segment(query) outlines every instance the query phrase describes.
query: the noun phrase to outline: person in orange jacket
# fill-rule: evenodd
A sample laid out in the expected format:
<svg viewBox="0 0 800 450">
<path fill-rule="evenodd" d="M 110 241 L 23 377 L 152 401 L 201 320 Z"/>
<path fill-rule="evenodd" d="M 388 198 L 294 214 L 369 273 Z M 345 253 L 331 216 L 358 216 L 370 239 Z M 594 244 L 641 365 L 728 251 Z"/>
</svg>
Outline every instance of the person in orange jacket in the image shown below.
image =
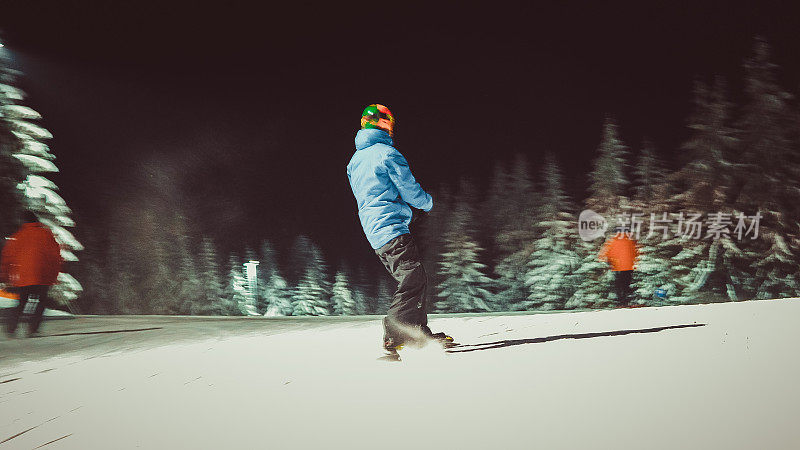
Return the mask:
<svg viewBox="0 0 800 450">
<path fill-rule="evenodd" d="M 52 232 L 39 221 L 35 214 L 27 212 L 24 217 L 24 222 L 20 229 L 6 241 L 0 260 L 0 281 L 11 286 L 9 290 L 19 295 L 18 306 L 13 309 L 8 319 L 7 328 L 8 335 L 13 337 L 27 301 L 35 295 L 39 300 L 29 325 L 29 335 L 35 335 L 38 331 L 45 308 L 53 303 L 48 295 L 49 287 L 56 283 L 62 264 L 59 245 Z"/>
<path fill-rule="evenodd" d="M 617 228 L 615 235 L 604 244 L 598 256 L 601 261 L 606 261 L 609 263 L 611 270 L 615 272 L 614 288 L 617 298 L 618 303 L 622 306 L 628 306 L 631 299 L 631 286 L 632 276 L 638 254 L 636 241 L 630 238 L 630 231 L 626 228 Z"/>
</svg>

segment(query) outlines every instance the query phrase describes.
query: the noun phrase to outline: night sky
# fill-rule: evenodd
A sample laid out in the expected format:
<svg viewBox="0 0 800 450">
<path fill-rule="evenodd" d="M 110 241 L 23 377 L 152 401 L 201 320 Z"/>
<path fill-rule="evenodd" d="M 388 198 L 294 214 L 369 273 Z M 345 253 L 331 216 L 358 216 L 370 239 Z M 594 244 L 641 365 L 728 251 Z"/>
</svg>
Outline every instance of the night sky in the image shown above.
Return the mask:
<svg viewBox="0 0 800 450">
<path fill-rule="evenodd" d="M 691 107 L 691 85 L 695 76 L 709 82 L 715 73 L 727 76 L 734 101 L 741 90 L 741 64 L 759 33 L 772 43 L 784 87 L 796 94 L 800 78 L 800 17 L 788 2 L 743 7 L 729 2 L 663 2 L 663 6 L 613 8 L 605 2 L 572 7 L 556 2 L 522 8 L 491 1 L 478 8 L 451 3 L 435 7 L 405 2 L 360 2 L 358 7 L 304 3 L 263 8 L 234 7 L 225 1 L 203 10 L 189 3 L 133 2 L 26 1 L 2 2 L 0 24 L 7 50 L 24 76 L 19 85 L 30 94 L 25 103 L 43 114 L 61 173 L 53 177 L 81 227 L 102 229 L 118 208 L 149 202 L 185 208 L 200 234 L 212 235 L 226 252 L 270 238 L 283 250 L 300 231 L 312 235 L 332 261 L 374 258 L 360 228 L 345 172 L 363 107 L 376 101 L 390 107 L 397 119 L 396 143 L 425 189 L 468 175 L 481 186 L 488 184 L 493 162 L 520 152 L 528 154 L 533 172 L 547 150 L 555 152 L 567 174 L 571 194 L 581 196 L 606 113 L 617 117 L 625 143 L 637 150 L 647 135 L 672 165 L 680 159 L 673 151 L 686 135 L 684 125 Z"/>
</svg>

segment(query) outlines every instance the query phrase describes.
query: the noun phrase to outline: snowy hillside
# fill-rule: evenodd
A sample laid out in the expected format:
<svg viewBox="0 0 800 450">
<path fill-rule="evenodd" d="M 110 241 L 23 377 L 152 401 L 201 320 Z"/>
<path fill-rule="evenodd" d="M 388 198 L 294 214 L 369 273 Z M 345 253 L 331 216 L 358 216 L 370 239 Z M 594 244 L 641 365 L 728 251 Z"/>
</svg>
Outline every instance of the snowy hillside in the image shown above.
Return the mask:
<svg viewBox="0 0 800 450">
<path fill-rule="evenodd" d="M 447 331 L 464 345 L 448 353 L 432 347 L 403 353 L 403 363 L 378 362 L 380 330 L 378 318 L 340 318 L 226 319 L 159 317 L 92 317 L 45 323 L 45 338 L 0 341 L 0 439 L 2 448 L 32 448 L 56 440 L 46 448 L 316 448 L 337 449 L 366 448 L 465 449 L 469 448 L 622 449 L 800 449 L 800 388 L 800 361 L 795 357 L 800 336 L 800 299 L 672 307 L 529 315 L 432 316 L 432 329 Z"/>
</svg>

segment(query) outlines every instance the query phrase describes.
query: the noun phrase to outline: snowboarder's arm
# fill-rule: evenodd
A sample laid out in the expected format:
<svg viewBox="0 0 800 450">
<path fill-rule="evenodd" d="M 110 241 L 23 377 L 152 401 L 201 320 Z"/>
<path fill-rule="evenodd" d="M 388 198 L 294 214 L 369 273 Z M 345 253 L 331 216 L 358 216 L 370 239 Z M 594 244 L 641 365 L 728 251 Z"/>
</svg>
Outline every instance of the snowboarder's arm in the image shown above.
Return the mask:
<svg viewBox="0 0 800 450">
<path fill-rule="evenodd" d="M 411 206 L 426 211 L 431 211 L 433 204 L 433 200 L 431 196 L 421 188 L 420 184 L 415 179 L 411 172 L 408 164 L 405 158 L 397 151 L 391 151 L 385 160 L 385 164 L 387 172 L 391 180 L 397 188 L 402 199 Z"/>
<path fill-rule="evenodd" d="M 6 282 L 10 281 L 11 271 L 11 266 L 13 262 L 14 257 L 16 240 L 12 237 L 11 239 L 6 240 L 0 259 L 0 282 Z"/>
</svg>

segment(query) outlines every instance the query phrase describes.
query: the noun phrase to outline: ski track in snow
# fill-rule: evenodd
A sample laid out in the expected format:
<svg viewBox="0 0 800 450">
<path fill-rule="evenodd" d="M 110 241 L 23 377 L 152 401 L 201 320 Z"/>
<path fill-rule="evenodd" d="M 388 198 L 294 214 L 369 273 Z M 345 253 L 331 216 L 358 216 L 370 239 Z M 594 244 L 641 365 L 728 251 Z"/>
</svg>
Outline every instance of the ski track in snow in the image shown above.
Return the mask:
<svg viewBox="0 0 800 450">
<path fill-rule="evenodd" d="M 380 362 L 380 320 L 295 320 L 283 331 L 271 331 L 276 321 L 248 321 L 246 331 L 222 333 L 207 337 L 176 339 L 167 333 L 172 323 L 236 327 L 238 322 L 173 318 L 147 323 L 147 318 L 119 319 L 119 329 L 148 329 L 150 344 L 141 345 L 122 332 L 99 351 L 80 347 L 91 335 L 72 336 L 62 356 L 0 364 L 0 442 L 1 448 L 333 448 L 538 448 L 735 449 L 800 448 L 800 390 L 796 387 L 800 374 L 796 353 L 800 299 L 673 307 L 531 315 L 431 316 L 431 328 L 452 334 L 462 345 L 447 353 L 435 346 L 401 351 L 403 362 Z M 46 322 L 45 337 L 34 343 L 40 346 L 66 338 L 59 328 L 70 321 Z M 26 340 L 0 341 L 0 352 L 25 350 Z"/>
</svg>

